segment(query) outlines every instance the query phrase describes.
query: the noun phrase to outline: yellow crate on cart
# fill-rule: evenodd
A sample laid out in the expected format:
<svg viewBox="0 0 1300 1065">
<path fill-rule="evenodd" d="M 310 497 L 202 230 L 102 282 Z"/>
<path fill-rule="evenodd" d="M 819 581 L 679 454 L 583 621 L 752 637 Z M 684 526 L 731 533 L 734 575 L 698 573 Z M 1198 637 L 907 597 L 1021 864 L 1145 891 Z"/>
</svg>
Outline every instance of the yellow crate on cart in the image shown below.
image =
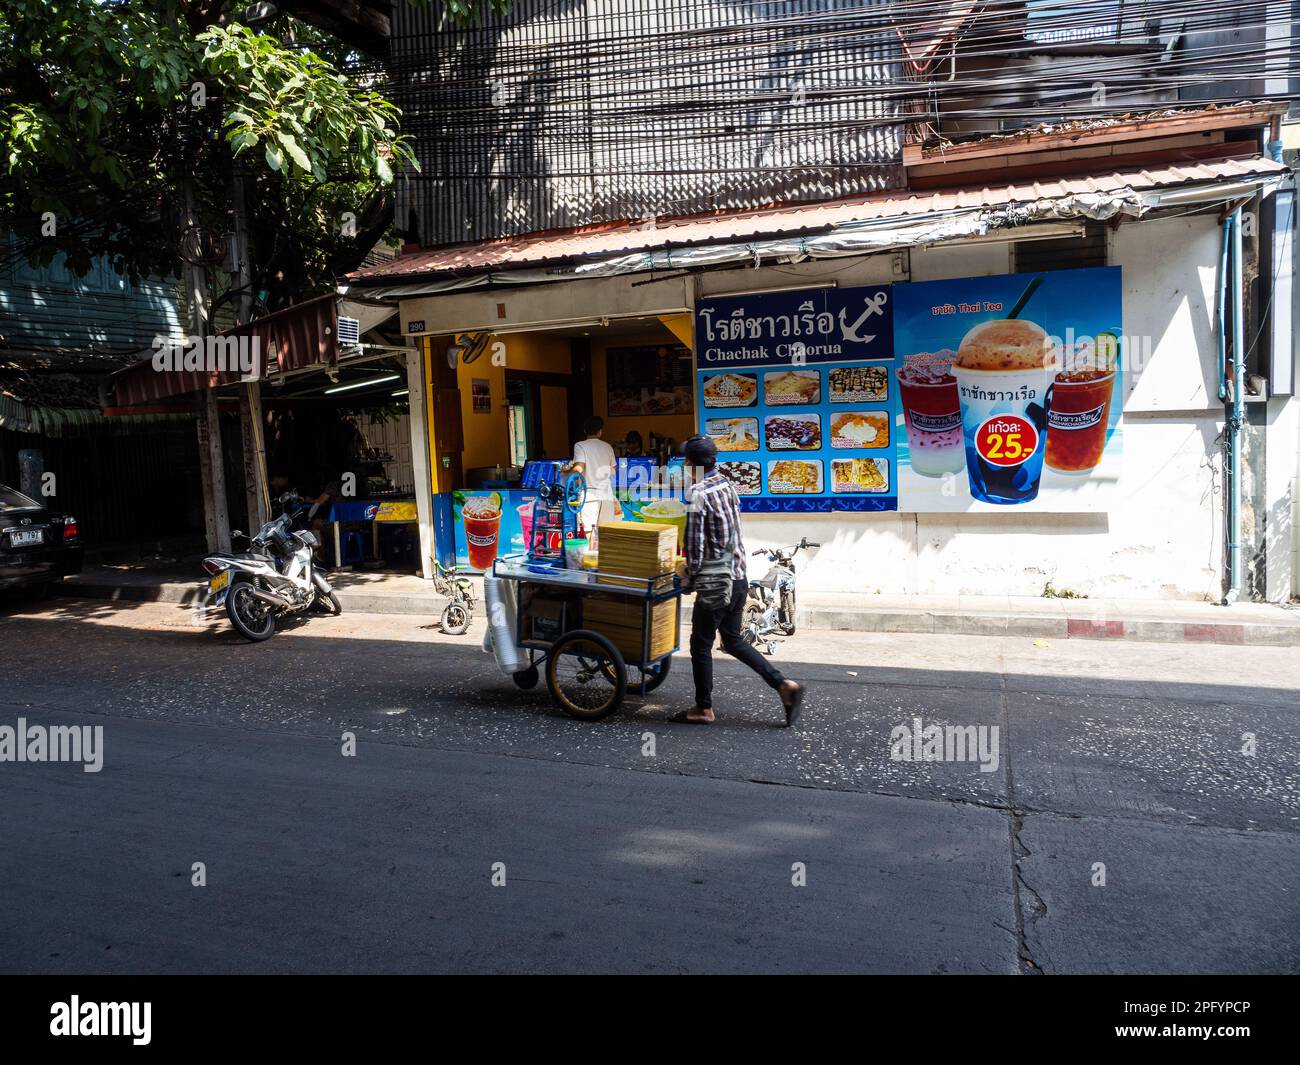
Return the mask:
<svg viewBox="0 0 1300 1065">
<path fill-rule="evenodd" d="M 621 596 L 592 594 L 585 598 L 583 604 L 583 627 L 597 631 L 608 637 L 626 658 L 640 660 L 643 655 L 643 604 L 641 600 Z M 678 643 L 679 601 L 674 598 L 650 607 L 650 637 L 648 658 L 657 658 L 671 651 Z"/>
<path fill-rule="evenodd" d="M 640 586 L 643 581 L 626 578 L 652 579 L 673 572 L 677 553 L 677 527 L 669 524 L 630 522 L 614 522 L 600 525 L 597 582 L 632 587 Z"/>
</svg>

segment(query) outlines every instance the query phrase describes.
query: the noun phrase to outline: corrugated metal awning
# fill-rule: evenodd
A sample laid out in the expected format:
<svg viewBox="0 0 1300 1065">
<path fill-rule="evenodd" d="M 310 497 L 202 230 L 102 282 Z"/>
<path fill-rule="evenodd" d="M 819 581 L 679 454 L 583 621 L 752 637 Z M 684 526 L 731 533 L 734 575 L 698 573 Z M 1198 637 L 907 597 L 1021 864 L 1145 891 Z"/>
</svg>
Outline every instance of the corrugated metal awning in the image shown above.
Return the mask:
<svg viewBox="0 0 1300 1065">
<path fill-rule="evenodd" d="M 97 409 L 75 408 L 24 403 L 10 396 L 0 394 L 0 429 L 14 432 L 59 437 L 76 428 L 109 424 L 136 425 L 174 422 L 189 417 L 187 413 L 161 413 L 155 412 L 132 414 L 123 417 L 110 419 Z"/>
<path fill-rule="evenodd" d="M 285 372 L 317 364 L 332 364 L 338 361 L 337 326 L 337 297 L 331 294 L 313 299 L 273 313 L 246 325 L 224 331 L 218 336 L 258 338 L 262 360 L 261 377 L 274 365 L 272 372 Z M 118 408 L 146 405 L 177 396 L 235 383 L 242 379 L 239 371 L 206 369 L 184 370 L 157 370 L 152 356 L 111 376 L 110 381 Z"/>
<path fill-rule="evenodd" d="M 662 223 L 653 228 L 625 225 L 614 229 L 576 230 L 420 251 L 353 273 L 349 279 L 362 291 L 373 290 L 376 295 L 401 295 L 400 288 L 420 279 L 438 279 L 441 289 L 465 288 L 489 279 L 509 282 L 513 270 L 528 282 L 686 265 L 692 257 L 701 260 L 739 242 L 783 241 L 799 253 L 800 245 L 860 229 L 892 225 L 899 230 L 894 246 L 942 240 L 945 219 L 966 215 L 977 223 L 993 213 L 1008 220 L 1106 216 L 1105 206 L 1117 204 L 1134 217 L 1149 209 L 1150 193 L 1237 180 L 1265 180 L 1289 174 L 1289 168 L 1259 155 L 1189 164 L 1173 164 L 1051 180 L 1013 182 L 997 186 L 918 193 L 905 191 L 817 204 L 721 215 L 696 216 Z M 886 235 L 878 246 L 890 246 Z"/>
</svg>

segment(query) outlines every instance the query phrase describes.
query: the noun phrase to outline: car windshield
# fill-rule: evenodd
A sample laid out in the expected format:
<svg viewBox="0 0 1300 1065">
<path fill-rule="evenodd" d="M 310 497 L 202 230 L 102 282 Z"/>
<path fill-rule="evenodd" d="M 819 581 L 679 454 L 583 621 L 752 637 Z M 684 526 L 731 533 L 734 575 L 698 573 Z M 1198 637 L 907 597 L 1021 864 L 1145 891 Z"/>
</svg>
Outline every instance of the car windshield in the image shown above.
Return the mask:
<svg viewBox="0 0 1300 1065">
<path fill-rule="evenodd" d="M 40 505 L 30 498 L 19 492 L 0 483 L 0 512 L 24 509 L 38 509 Z"/>
</svg>

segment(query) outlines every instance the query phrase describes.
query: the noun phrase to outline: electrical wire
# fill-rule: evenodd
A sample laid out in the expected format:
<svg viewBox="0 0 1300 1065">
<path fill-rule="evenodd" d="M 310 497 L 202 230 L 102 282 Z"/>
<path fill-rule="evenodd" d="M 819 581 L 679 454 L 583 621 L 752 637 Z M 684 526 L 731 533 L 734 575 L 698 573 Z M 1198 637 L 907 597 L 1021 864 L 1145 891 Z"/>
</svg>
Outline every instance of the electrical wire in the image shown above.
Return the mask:
<svg viewBox="0 0 1300 1065">
<path fill-rule="evenodd" d="M 405 197 L 444 236 L 490 222 L 502 209 L 550 225 L 549 207 L 569 208 L 584 221 L 740 204 L 768 199 L 810 198 L 895 185 L 908 127 L 953 136 L 984 135 L 1068 119 L 1100 119 L 1122 113 L 1232 104 L 1247 98 L 1300 101 L 1289 4 L 1256 0 L 1134 2 L 883 0 L 828 6 L 824 0 L 681 5 L 670 0 L 627 0 L 596 15 L 564 3 L 524 3 L 502 16 L 490 16 L 471 28 L 437 24 L 425 13 L 398 11 L 392 56 L 367 71 L 404 110 L 403 129 L 413 137 L 423 173 L 413 178 Z M 923 76 L 908 54 L 928 46 L 930 63 Z"/>
</svg>

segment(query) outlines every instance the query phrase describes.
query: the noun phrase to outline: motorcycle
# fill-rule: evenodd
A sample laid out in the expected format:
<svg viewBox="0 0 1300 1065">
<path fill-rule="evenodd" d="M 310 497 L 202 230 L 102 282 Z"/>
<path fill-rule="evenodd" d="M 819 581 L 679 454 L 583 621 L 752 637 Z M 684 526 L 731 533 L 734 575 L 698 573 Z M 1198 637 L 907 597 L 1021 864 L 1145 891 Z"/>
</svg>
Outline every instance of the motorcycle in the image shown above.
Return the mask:
<svg viewBox="0 0 1300 1065">
<path fill-rule="evenodd" d="M 277 618 L 316 609 L 337 617 L 342 607 L 327 580 L 316 570 L 313 552 L 320 542 L 311 530 L 294 530 L 296 500 L 282 499 L 285 513 L 262 526 L 257 535 L 250 538 L 249 551 L 240 553 L 215 552 L 204 559 L 202 565 L 208 576 L 204 605 L 224 606 L 233 628 L 246 639 L 260 643 L 275 633 Z M 245 538 L 245 533 L 234 531 L 231 538 Z"/>
<path fill-rule="evenodd" d="M 742 638 L 753 647 L 765 644 L 768 655 L 776 653 L 773 635 L 792 636 L 796 630 L 796 573 L 793 560 L 799 550 L 821 547 L 820 543 L 810 542 L 806 537 L 793 547 L 781 549 L 761 549 L 753 551 L 752 555 L 766 555 L 772 566 L 764 577 L 749 583 L 748 598 L 742 619 Z"/>
</svg>

